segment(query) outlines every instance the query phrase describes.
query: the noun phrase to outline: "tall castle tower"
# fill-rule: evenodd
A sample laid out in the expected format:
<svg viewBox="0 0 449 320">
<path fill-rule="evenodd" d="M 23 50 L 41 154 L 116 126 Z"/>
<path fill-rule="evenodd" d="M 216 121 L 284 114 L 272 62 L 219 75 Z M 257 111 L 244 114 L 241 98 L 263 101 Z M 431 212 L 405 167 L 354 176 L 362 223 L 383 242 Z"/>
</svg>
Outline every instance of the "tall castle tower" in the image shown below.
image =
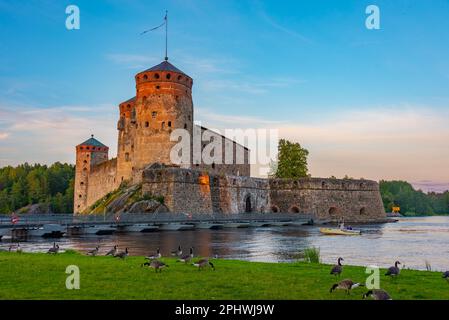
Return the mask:
<svg viewBox="0 0 449 320">
<path fill-rule="evenodd" d="M 92 135 L 91 138 L 76 146 L 76 170 L 75 175 L 74 198 L 74 209 L 76 213 L 80 213 L 88 207 L 87 198 L 89 174 L 90 174 L 92 167 L 103 162 L 108 161 L 108 154 L 109 148 L 96 139 Z"/>
<path fill-rule="evenodd" d="M 139 179 L 141 171 L 150 164 L 158 162 L 171 165 L 170 151 L 177 141 L 170 141 L 170 135 L 174 129 L 186 129 L 192 138 L 193 126 L 193 113 L 192 88 L 193 82 L 192 78 L 185 74 L 166 60 L 159 64 L 135 75 L 136 89 L 136 96 L 120 104 L 120 117 L 117 127 L 119 131 L 118 140 L 117 163 L 117 178 L 119 182 L 131 179 Z M 190 148 L 192 154 L 192 144 Z"/>
</svg>

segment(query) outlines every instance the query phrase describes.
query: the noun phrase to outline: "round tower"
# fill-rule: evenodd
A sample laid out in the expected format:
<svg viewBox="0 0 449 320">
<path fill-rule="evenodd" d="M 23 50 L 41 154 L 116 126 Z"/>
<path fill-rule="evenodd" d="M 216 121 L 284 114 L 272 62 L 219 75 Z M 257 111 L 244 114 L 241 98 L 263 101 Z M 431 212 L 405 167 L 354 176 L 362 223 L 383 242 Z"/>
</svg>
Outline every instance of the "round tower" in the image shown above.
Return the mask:
<svg viewBox="0 0 449 320">
<path fill-rule="evenodd" d="M 108 154 L 109 148 L 100 142 L 92 135 L 91 138 L 76 146 L 76 164 L 74 190 L 74 209 L 75 213 L 80 213 L 87 208 L 88 185 L 89 179 L 89 175 L 93 166 L 108 160 Z"/>
<path fill-rule="evenodd" d="M 167 61 L 161 63 L 135 75 L 136 87 L 136 96 L 132 99 L 120 104 L 120 111 L 119 130 L 123 132 L 119 133 L 119 153 L 118 158 L 119 178 L 127 179 L 140 176 L 140 171 L 150 164 L 158 162 L 171 165 L 170 150 L 178 142 L 169 140 L 173 129 L 186 129 L 192 138 L 193 123 L 192 78 L 187 75 Z M 192 147 L 189 152 L 192 153 Z"/>
</svg>

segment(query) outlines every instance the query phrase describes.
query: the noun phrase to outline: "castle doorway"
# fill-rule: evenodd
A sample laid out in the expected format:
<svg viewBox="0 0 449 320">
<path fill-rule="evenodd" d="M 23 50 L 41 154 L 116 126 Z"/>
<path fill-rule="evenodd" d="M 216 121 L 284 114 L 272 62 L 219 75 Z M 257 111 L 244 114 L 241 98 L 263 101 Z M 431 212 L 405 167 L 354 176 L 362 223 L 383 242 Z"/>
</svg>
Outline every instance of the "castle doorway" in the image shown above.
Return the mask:
<svg viewBox="0 0 449 320">
<path fill-rule="evenodd" d="M 251 199 L 250 195 L 247 195 L 245 201 L 245 213 L 250 213 L 252 212 L 252 208 Z"/>
</svg>

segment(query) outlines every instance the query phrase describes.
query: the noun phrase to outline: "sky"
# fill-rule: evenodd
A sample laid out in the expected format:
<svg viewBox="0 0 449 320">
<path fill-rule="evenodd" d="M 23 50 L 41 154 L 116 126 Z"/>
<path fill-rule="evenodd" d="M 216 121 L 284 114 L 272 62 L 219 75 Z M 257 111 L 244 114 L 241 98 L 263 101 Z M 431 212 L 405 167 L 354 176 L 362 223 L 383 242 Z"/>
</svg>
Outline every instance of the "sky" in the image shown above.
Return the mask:
<svg viewBox="0 0 449 320">
<path fill-rule="evenodd" d="M 346 1 L 328 0 L 263 1 L 259 0 L 166 0 L 26 1 L 0 0 L 0 166 L 39 162 L 49 164 L 57 161 L 75 163 L 75 146 L 93 134 L 110 148 L 111 157 L 116 154 L 117 138 L 118 103 L 135 96 L 134 74 L 163 61 L 165 33 L 162 28 L 142 35 L 142 31 L 161 24 L 167 9 L 169 18 L 169 61 L 194 79 L 193 94 L 196 120 L 211 128 L 276 128 L 280 136 L 297 142 L 310 151 L 309 166 L 311 175 L 320 177 L 345 176 L 377 180 L 405 180 L 426 191 L 449 190 L 449 0 Z M 367 5 L 376 5 L 380 11 L 380 30 L 370 30 L 365 27 Z M 78 5 L 80 12 L 80 30 L 66 29 L 67 5 Z"/>
</svg>

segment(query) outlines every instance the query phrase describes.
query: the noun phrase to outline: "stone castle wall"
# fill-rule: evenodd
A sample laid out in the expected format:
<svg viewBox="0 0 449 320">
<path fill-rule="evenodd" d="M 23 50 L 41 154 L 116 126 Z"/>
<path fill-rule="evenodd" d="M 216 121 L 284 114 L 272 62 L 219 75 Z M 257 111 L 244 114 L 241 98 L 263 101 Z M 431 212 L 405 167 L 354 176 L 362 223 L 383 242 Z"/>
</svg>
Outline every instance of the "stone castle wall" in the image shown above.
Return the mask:
<svg viewBox="0 0 449 320">
<path fill-rule="evenodd" d="M 295 180 L 265 179 L 237 176 L 208 174 L 198 170 L 174 168 L 163 169 L 148 169 L 143 172 L 143 182 L 142 193 L 157 196 L 163 196 L 167 207 L 173 212 L 194 213 L 217 213 L 232 214 L 248 212 L 268 213 L 272 212 L 312 214 L 316 219 L 331 220 L 338 220 L 341 216 L 350 221 L 372 221 L 386 218 L 377 182 L 362 180 L 348 180 L 307 178 Z"/>
<path fill-rule="evenodd" d="M 93 167 L 90 172 L 89 179 L 89 184 L 87 190 L 87 196 L 86 207 L 89 207 L 95 203 L 99 199 L 100 199 L 110 192 L 115 191 L 119 186 L 121 182 L 116 180 L 117 168 L 117 159 L 116 158 L 103 162 Z"/>
</svg>

